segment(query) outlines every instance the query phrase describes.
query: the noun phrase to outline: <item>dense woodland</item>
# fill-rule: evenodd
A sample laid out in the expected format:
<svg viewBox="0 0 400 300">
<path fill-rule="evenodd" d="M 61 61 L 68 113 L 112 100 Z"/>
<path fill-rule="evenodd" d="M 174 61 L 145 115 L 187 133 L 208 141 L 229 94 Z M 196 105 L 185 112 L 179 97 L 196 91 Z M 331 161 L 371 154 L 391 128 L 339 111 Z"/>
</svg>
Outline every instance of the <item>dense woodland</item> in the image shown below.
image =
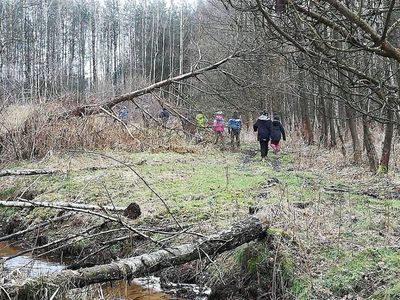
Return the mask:
<svg viewBox="0 0 400 300">
<path fill-rule="evenodd" d="M 212 290 L 211 299 L 400 299 L 399 153 L 400 101 L 400 0 L 22 0 L 0 0 L 0 299 L 78 299 L 85 293 L 105 293 L 105 299 L 113 299 L 99 283 L 136 278 L 154 273 L 164 281 L 196 285 L 194 291 Z M 269 154 L 268 159 L 260 161 L 252 126 L 262 111 L 281 118 L 288 137 L 282 151 Z M 60 258 L 63 271 L 41 278 L 26 278 L 5 263 L 25 255 L 30 259 Z M 229 146 L 229 137 L 219 144 L 213 143 L 212 120 L 218 110 L 228 118 L 238 111 L 243 123 L 241 134 L 243 143 Z M 197 112 L 203 112 L 208 121 L 203 125 L 195 124 Z M 164 107 L 170 114 L 168 121 L 160 120 L 159 112 Z M 130 113 L 126 121 L 119 118 L 121 108 Z"/>
<path fill-rule="evenodd" d="M 393 132 L 398 123 L 399 43 L 399 3 L 395 1 L 237 1 L 217 0 L 185 2 L 156 0 L 146 1 L 91 1 L 6 1 L 1 2 L 0 10 L 1 52 L 1 102 L 5 105 L 12 103 L 72 102 L 78 105 L 99 102 L 159 81 L 189 72 L 233 54 L 234 58 L 220 68 L 191 80 L 172 84 L 159 90 L 163 99 L 178 109 L 205 109 L 210 113 L 215 109 L 239 110 L 245 119 L 251 120 L 264 108 L 282 115 L 286 123 L 301 131 L 307 144 L 319 143 L 326 147 L 336 147 L 345 132 L 349 131 L 353 143 L 354 161 L 360 161 L 362 152 L 366 148 L 371 169 L 386 172 L 388 168 Z M 378 151 L 372 142 L 370 132 L 384 128 L 385 136 L 382 156 L 378 159 Z"/>
</svg>

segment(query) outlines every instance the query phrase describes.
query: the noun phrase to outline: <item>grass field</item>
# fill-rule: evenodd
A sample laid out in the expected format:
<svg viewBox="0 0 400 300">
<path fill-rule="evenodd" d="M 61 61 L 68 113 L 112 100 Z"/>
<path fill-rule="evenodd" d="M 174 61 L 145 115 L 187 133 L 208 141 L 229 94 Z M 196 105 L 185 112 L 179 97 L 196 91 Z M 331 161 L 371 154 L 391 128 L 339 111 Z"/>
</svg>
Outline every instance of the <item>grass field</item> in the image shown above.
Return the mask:
<svg viewBox="0 0 400 300">
<path fill-rule="evenodd" d="M 2 200 L 13 199 L 27 189 L 35 192 L 35 200 L 106 204 L 125 206 L 132 202 L 138 203 L 143 211 L 139 222 L 146 223 L 156 219 L 167 220 L 171 218 L 159 197 L 163 199 L 178 221 L 186 223 L 200 223 L 211 231 L 218 230 L 237 220 L 247 217 L 250 207 L 262 208 L 256 214 L 270 225 L 269 233 L 277 237 L 279 251 L 284 259 L 283 267 L 287 282 L 285 297 L 297 299 L 400 299 L 400 212 L 399 177 L 394 171 L 385 176 L 371 176 L 366 165 L 356 166 L 336 152 L 297 145 L 287 147 L 277 156 L 270 152 L 268 163 L 261 163 L 256 144 L 245 144 L 240 151 L 221 151 L 211 148 L 192 153 L 181 154 L 170 152 L 69 152 L 50 156 L 43 160 L 35 162 L 24 161 L 6 165 L 11 169 L 45 168 L 62 170 L 59 174 L 28 177 L 3 177 L 0 183 L 0 196 Z M 259 266 L 265 263 L 269 251 L 260 251 L 248 260 L 248 272 L 257 272 Z M 26 217 L 39 221 L 56 213 L 46 209 L 35 209 L 30 211 Z M 2 216 L 12 215 L 16 209 L 1 209 Z"/>
</svg>

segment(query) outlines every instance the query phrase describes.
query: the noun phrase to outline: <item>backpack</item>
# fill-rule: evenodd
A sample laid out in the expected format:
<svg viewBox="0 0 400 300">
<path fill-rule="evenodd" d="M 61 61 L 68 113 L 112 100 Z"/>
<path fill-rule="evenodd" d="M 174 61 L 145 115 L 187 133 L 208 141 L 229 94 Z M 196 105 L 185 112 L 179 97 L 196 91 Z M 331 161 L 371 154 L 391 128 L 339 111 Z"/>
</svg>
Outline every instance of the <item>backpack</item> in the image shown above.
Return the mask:
<svg viewBox="0 0 400 300">
<path fill-rule="evenodd" d="M 281 131 L 281 124 L 279 123 L 276 124 L 275 121 L 274 121 L 271 127 L 270 138 L 271 140 L 278 141 L 280 140 L 282 136 Z"/>
<path fill-rule="evenodd" d="M 241 120 L 239 119 L 230 119 L 228 123 L 229 123 L 228 125 L 231 129 L 236 130 L 240 130 L 241 128 Z"/>
<path fill-rule="evenodd" d="M 159 113 L 159 117 L 162 119 L 168 119 L 170 116 L 169 112 L 165 109 L 164 109 Z"/>
</svg>

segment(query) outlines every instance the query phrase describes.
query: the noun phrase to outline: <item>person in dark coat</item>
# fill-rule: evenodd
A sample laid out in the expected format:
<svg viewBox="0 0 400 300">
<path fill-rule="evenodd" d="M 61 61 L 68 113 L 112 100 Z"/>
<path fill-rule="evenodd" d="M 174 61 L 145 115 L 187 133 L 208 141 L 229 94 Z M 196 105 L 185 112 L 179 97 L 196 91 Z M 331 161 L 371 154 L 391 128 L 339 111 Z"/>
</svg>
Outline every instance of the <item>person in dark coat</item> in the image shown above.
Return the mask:
<svg viewBox="0 0 400 300">
<path fill-rule="evenodd" d="M 165 107 L 162 107 L 160 112 L 159 113 L 159 117 L 161 120 L 163 127 L 166 128 L 166 125 L 169 119 L 170 115 L 168 111 Z"/>
<path fill-rule="evenodd" d="M 264 111 L 253 126 L 254 132 L 258 132 L 257 139 L 260 144 L 261 156 L 263 162 L 266 158 L 268 153 L 268 144 L 270 137 L 270 132 L 272 124 L 272 122 L 269 116 L 268 112 Z"/>
<path fill-rule="evenodd" d="M 278 116 L 274 116 L 271 128 L 270 134 L 271 144 L 271 148 L 273 149 L 274 153 L 278 153 L 280 150 L 280 141 L 282 137 L 285 142 L 286 138 L 285 131 L 282 125 Z"/>
</svg>

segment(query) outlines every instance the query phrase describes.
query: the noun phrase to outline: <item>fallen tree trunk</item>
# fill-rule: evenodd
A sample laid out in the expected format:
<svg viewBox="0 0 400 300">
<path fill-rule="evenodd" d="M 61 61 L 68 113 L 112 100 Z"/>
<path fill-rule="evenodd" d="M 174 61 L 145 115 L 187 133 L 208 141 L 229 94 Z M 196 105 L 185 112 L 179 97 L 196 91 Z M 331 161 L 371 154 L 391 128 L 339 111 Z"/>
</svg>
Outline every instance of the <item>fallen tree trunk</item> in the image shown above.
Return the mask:
<svg viewBox="0 0 400 300">
<path fill-rule="evenodd" d="M 236 53 L 225 58 L 220 61 L 200 69 L 193 71 L 171 78 L 158 82 L 144 88 L 119 96 L 101 104 L 93 105 L 86 105 L 77 107 L 70 111 L 66 112 L 59 117 L 59 119 L 67 119 L 71 117 L 79 117 L 81 116 L 97 114 L 101 112 L 105 109 L 110 109 L 119 103 L 125 101 L 129 101 L 137 97 L 150 93 L 155 90 L 159 88 L 167 86 L 175 82 L 181 81 L 189 78 L 197 76 L 207 71 L 217 69 L 221 65 L 238 55 Z"/>
<path fill-rule="evenodd" d="M 68 172 L 66 170 L 48 169 L 35 169 L 17 170 L 13 170 L 3 169 L 5 170 L 0 170 L 0 177 L 11 176 L 20 176 L 41 175 L 64 174 Z M 88 171 L 107 170 L 113 168 L 123 168 L 126 166 L 122 165 L 113 165 L 109 166 L 95 166 L 84 168 L 70 170 L 75 172 L 78 171 Z M 133 163 L 133 165 L 141 165 L 147 162 L 146 161 L 145 159 L 137 162 Z"/>
<path fill-rule="evenodd" d="M 87 204 L 68 203 L 62 202 L 49 202 L 33 201 L 29 200 L 29 202 L 21 201 L 0 201 L 0 207 L 18 207 L 22 208 L 33 207 L 31 208 L 39 207 L 43 207 L 59 209 L 66 209 L 70 208 L 79 209 L 89 210 L 114 211 L 120 212 L 124 211 L 127 207 L 118 207 L 107 205 L 109 206 L 103 206 Z"/>
<path fill-rule="evenodd" d="M 79 288 L 92 284 L 125 279 L 128 280 L 155 272 L 167 267 L 183 264 L 199 258 L 200 257 L 218 254 L 235 248 L 245 243 L 249 242 L 262 236 L 263 230 L 260 219 L 253 217 L 244 221 L 235 224 L 229 229 L 207 238 L 202 238 L 192 243 L 164 249 L 134 257 L 119 260 L 112 263 L 76 270 L 66 270 L 38 278 L 30 278 L 21 283 L 18 282 L 5 284 L 0 291 L 0 296 L 6 296 L 5 293 L 16 299 L 47 299 L 58 292 L 60 294 L 74 288 Z"/>
<path fill-rule="evenodd" d="M 58 173 L 61 171 L 59 170 L 48 170 L 32 169 L 29 169 L 25 170 L 0 170 L 0 177 L 9 176 L 19 176 L 23 175 L 26 176 L 33 175 L 52 174 Z"/>
</svg>

